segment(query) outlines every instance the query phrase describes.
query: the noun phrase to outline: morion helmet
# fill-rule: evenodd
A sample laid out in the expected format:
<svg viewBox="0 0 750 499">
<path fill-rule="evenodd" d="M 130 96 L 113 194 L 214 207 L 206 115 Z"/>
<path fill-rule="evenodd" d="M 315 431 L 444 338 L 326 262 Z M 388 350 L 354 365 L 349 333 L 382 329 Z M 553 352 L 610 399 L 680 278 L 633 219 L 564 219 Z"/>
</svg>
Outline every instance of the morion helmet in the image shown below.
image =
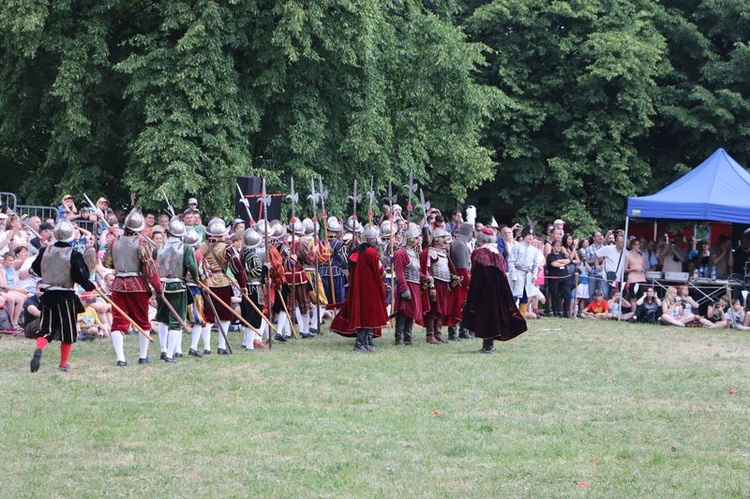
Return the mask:
<svg viewBox="0 0 750 499">
<path fill-rule="evenodd" d="M 72 242 L 75 238 L 75 229 L 70 221 L 67 218 L 63 217 L 59 219 L 54 228 L 53 231 L 54 238 L 58 241 L 66 243 Z"/>
<path fill-rule="evenodd" d="M 180 238 L 184 236 L 186 231 L 185 224 L 176 216 L 171 218 L 167 227 L 167 232 L 173 236 Z"/>
<path fill-rule="evenodd" d="M 224 221 L 219 218 L 212 218 L 209 222 L 206 228 L 206 235 L 213 237 L 223 237 L 227 235 L 228 231 Z"/>
<path fill-rule="evenodd" d="M 254 248 L 258 246 L 261 242 L 262 238 L 258 231 L 253 228 L 249 228 L 244 231 L 243 236 L 243 240 L 245 245 L 250 248 Z"/>
<path fill-rule="evenodd" d="M 133 208 L 130 212 L 126 217 L 124 222 L 125 229 L 129 230 L 132 232 L 138 233 L 142 231 L 145 227 L 145 219 L 141 211 L 137 208 Z"/>
</svg>

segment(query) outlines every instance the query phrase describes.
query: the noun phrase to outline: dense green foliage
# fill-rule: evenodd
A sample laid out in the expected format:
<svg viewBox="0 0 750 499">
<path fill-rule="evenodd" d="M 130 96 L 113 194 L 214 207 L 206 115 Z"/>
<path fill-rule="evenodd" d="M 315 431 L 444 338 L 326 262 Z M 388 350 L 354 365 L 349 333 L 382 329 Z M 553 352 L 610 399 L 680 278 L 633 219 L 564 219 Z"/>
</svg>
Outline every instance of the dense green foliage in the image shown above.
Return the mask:
<svg viewBox="0 0 750 499">
<path fill-rule="evenodd" d="M 750 77 L 750 5 L 744 0 L 682 2 L 662 0 L 464 0 L 290 0 L 272 3 L 264 0 L 69 0 L 65 1 L 13 0 L 0 13 L 0 162 L 5 173 L 0 190 L 14 190 L 31 203 L 52 204 L 63 192 L 107 194 L 120 204 L 127 204 L 132 193 L 145 206 L 162 207 L 161 187 L 177 205 L 188 195 L 197 195 L 206 210 L 228 213 L 235 175 L 267 174 L 272 191 L 282 190 L 292 174 L 301 186 L 320 173 L 327 181 L 333 210 L 342 209 L 354 178 L 367 185 L 372 174 L 381 192 L 390 178 L 402 186 L 412 170 L 435 204 L 451 208 L 456 201 L 478 204 L 481 215 L 517 212 L 545 220 L 559 215 L 584 228 L 621 221 L 626 197 L 658 189 L 721 146 L 743 164 L 750 158 Z"/>
</svg>

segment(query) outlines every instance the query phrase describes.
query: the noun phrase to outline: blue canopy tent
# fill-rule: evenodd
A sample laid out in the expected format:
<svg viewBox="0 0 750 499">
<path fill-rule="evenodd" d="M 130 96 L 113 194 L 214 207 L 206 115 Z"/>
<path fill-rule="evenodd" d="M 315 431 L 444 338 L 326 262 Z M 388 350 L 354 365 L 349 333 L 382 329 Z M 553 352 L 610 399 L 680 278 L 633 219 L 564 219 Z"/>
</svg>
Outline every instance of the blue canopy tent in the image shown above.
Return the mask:
<svg viewBox="0 0 750 499">
<path fill-rule="evenodd" d="M 630 217 L 654 219 L 654 240 L 656 240 L 656 219 L 679 219 L 687 221 L 712 221 L 749 224 L 750 220 L 750 173 L 733 159 L 723 148 L 719 148 L 697 167 L 674 182 L 653 195 L 628 198 L 625 231 L 627 241 Z M 743 291 L 743 296 L 747 296 L 747 291 Z"/>
<path fill-rule="evenodd" d="M 706 221 L 719 221 L 737 223 L 750 223 L 750 174 L 730 156 L 724 149 L 720 148 L 696 168 L 679 179 L 653 195 L 628 198 L 626 225 L 629 218 L 674 219 Z"/>
</svg>

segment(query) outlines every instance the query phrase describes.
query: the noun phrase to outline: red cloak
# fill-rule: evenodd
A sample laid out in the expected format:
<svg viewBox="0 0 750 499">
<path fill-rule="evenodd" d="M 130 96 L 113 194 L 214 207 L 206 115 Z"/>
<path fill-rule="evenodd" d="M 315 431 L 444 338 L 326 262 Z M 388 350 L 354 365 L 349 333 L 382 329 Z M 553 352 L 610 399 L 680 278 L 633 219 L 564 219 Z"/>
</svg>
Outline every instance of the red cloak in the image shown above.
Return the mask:
<svg viewBox="0 0 750 499">
<path fill-rule="evenodd" d="M 365 328 L 375 329 L 375 335 L 379 337 L 379 329 L 388 324 L 385 287 L 382 277 L 384 270 L 380 262 L 380 257 L 378 251 L 370 246 L 362 244 L 350 255 L 349 284 L 346 300 L 339 312 L 333 320 L 330 327 L 332 331 L 343 336 L 352 337 L 356 335 L 358 329 Z"/>
</svg>

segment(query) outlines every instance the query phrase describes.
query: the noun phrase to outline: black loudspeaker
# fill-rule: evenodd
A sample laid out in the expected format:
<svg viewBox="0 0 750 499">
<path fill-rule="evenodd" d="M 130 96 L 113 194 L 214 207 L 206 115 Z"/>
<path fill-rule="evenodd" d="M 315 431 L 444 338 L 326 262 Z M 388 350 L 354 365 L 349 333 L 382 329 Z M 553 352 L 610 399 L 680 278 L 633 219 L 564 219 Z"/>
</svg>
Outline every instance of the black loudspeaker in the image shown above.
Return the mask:
<svg viewBox="0 0 750 499">
<path fill-rule="evenodd" d="M 237 177 L 237 184 L 248 199 L 249 208 L 254 219 L 258 220 L 262 214 L 261 206 L 258 202 L 261 194 L 262 186 L 262 179 L 259 177 Z M 271 204 L 268 208 L 268 216 L 263 218 L 270 220 L 280 220 L 281 214 L 281 205 L 283 198 L 282 196 L 271 196 Z M 235 215 L 239 218 L 243 219 L 246 223 L 249 221 L 245 207 L 240 201 L 240 195 L 235 187 Z"/>
</svg>

